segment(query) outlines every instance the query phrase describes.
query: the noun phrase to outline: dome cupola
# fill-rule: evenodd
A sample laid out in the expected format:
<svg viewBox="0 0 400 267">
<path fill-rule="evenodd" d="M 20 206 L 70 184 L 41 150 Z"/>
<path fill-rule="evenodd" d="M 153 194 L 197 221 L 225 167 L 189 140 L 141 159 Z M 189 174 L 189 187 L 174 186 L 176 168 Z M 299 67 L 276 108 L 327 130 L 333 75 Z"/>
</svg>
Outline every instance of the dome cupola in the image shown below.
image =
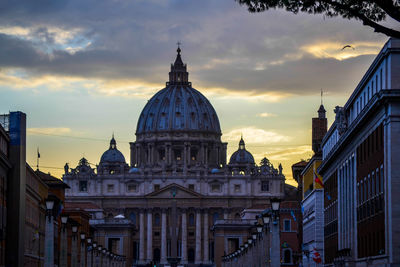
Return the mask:
<svg viewBox="0 0 400 267">
<path fill-rule="evenodd" d="M 116 141 L 114 138 L 114 133 L 110 142 L 110 146 L 108 150 L 103 153 L 100 160 L 100 164 L 108 162 L 109 163 L 124 163 L 126 162 L 124 157 L 122 153 L 117 149 L 116 145 Z"/>
<path fill-rule="evenodd" d="M 246 150 L 245 147 L 245 143 L 243 139 L 242 137 L 239 143 L 239 149 L 235 152 L 232 155 L 229 162 L 229 165 L 244 165 L 249 164 L 254 165 L 255 163 L 254 158 L 251 153 Z"/>
<path fill-rule="evenodd" d="M 147 103 L 141 113 L 137 124 L 136 135 L 159 132 L 174 132 L 178 131 L 183 132 L 206 132 L 215 134 L 221 136 L 219 120 L 213 107 L 206 97 L 197 90 L 193 88 L 188 80 L 187 66 L 183 62 L 181 56 L 181 50 L 178 46 L 175 63 L 171 65 L 171 70 L 169 73 L 169 82 L 166 83 L 166 87 L 155 94 Z"/>
<path fill-rule="evenodd" d="M 170 69 L 169 79 L 166 83 L 166 87 L 157 92 L 146 104 L 139 117 L 136 130 L 136 142 L 131 143 L 131 167 L 136 167 L 145 172 L 150 173 L 174 172 L 191 173 L 203 173 L 214 168 L 219 168 L 226 165 L 226 143 L 222 143 L 220 124 L 217 114 L 210 102 L 204 95 L 194 88 L 188 78 L 187 65 L 183 63 L 180 47 L 178 45 L 176 58 Z"/>
<path fill-rule="evenodd" d="M 98 168 L 98 172 L 99 174 L 103 174 L 108 173 L 106 174 L 122 173 L 128 166 L 126 163 L 125 158 L 121 152 L 117 149 L 116 141 L 113 134 L 112 138 L 110 141 L 110 145 L 108 150 L 104 152 L 102 156 L 101 157 L 100 162 Z"/>
</svg>

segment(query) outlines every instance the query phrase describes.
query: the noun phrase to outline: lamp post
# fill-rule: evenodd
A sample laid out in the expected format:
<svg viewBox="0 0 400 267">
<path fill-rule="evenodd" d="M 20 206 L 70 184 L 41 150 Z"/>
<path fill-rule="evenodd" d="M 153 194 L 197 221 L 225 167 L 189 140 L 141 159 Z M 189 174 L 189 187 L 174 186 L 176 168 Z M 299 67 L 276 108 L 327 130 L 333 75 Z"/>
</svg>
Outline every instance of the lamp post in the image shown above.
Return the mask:
<svg viewBox="0 0 400 267">
<path fill-rule="evenodd" d="M 103 248 L 102 253 L 103 260 L 102 262 L 102 266 L 106 267 L 106 266 L 108 267 L 107 262 L 107 253 L 106 255 L 107 249 L 105 248 Z"/>
<path fill-rule="evenodd" d="M 92 251 L 92 266 L 90 267 L 98 267 L 97 256 L 97 242 L 93 242 Z"/>
<path fill-rule="evenodd" d="M 92 239 L 91 237 L 87 237 L 87 261 L 86 259 L 87 263 L 87 267 L 92 267 L 93 255 Z"/>
<path fill-rule="evenodd" d="M 98 252 L 97 250 L 98 254 L 98 263 L 96 267 L 102 267 L 102 247 L 100 244 L 98 247 Z"/>
<path fill-rule="evenodd" d="M 45 239 L 44 263 L 44 267 L 50 267 L 54 266 L 54 221 L 53 212 L 54 204 L 54 200 L 50 199 L 46 199 L 45 203 L 46 207 Z"/>
<path fill-rule="evenodd" d="M 61 221 L 62 227 L 60 235 L 60 253 L 59 266 L 62 267 L 67 267 L 67 248 L 68 244 L 67 239 L 68 232 L 67 229 L 68 215 L 64 214 L 62 214 L 61 217 Z"/>
<path fill-rule="evenodd" d="M 85 233 L 81 232 L 80 235 L 80 263 L 80 267 L 85 267 L 86 255 L 85 240 L 86 236 Z"/>
<path fill-rule="evenodd" d="M 77 252 L 77 237 L 78 225 L 74 224 L 73 226 L 72 224 L 72 229 L 71 246 L 71 266 L 74 267 L 78 267 Z"/>
<path fill-rule="evenodd" d="M 271 217 L 272 221 L 271 230 L 271 250 L 270 254 L 271 260 L 271 266 L 274 267 L 279 267 L 280 265 L 280 236 L 279 231 L 280 233 L 279 213 L 280 203 L 280 199 L 276 198 L 272 199 L 271 198 L 272 212 Z"/>
</svg>

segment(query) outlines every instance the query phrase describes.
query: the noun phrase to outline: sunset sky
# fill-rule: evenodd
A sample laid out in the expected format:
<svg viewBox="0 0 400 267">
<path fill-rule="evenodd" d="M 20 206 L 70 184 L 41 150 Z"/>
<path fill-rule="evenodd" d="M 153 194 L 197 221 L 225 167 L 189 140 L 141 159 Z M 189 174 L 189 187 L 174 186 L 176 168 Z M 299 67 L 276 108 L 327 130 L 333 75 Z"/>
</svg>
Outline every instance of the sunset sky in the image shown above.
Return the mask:
<svg viewBox="0 0 400 267">
<path fill-rule="evenodd" d="M 170 0 L 115 0 L 111 1 L 79 0 L 60 1 L 46 0 L 5 1 L 0 4 L 0 114 L 18 110 L 27 113 L 28 134 L 27 141 L 27 161 L 32 167 L 36 166 L 36 149 L 41 149 L 40 169 L 60 177 L 67 161 L 74 168 L 82 156 L 97 165 L 102 154 L 107 149 L 113 131 L 119 148 L 129 163 L 129 142 L 135 140 L 136 123 L 142 108 L 155 92 L 165 87 L 171 63 L 175 60 L 177 40 L 181 42 L 183 61 L 188 64 L 189 79 L 194 87 L 208 97 L 218 114 L 223 134 L 222 139 L 228 143 L 228 161 L 232 152 L 236 150 L 242 133 L 248 149 L 258 162 L 265 156 L 276 166 L 281 162 L 288 182 L 293 184 L 290 166 L 298 160 L 311 158 L 311 118 L 316 116 L 320 101 L 320 89 L 324 91 L 323 100 L 330 125 L 334 117 L 333 110 L 336 105 L 343 105 L 381 48 L 388 38 L 354 20 L 338 18 L 326 18 L 322 15 L 294 14 L 281 10 L 273 10 L 253 15 L 233 0 Z M 341 50 L 347 43 L 353 47 Z"/>
</svg>

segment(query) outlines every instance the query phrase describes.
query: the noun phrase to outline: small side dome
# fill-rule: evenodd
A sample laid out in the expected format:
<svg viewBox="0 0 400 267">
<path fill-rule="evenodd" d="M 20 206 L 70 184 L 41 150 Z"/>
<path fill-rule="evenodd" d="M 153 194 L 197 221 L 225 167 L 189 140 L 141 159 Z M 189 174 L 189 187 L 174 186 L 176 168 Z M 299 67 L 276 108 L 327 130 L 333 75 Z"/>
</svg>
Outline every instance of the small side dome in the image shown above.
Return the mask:
<svg viewBox="0 0 400 267">
<path fill-rule="evenodd" d="M 122 153 L 117 149 L 116 144 L 116 140 L 114 139 L 114 135 L 113 135 L 111 140 L 109 149 L 103 153 L 100 160 L 100 164 L 105 163 L 126 163 L 125 159 Z"/>
<path fill-rule="evenodd" d="M 215 174 L 220 172 L 220 170 L 216 168 L 213 168 L 211 171 L 212 174 Z"/>
<path fill-rule="evenodd" d="M 129 172 L 130 173 L 139 173 L 139 169 L 135 167 L 134 167 L 130 169 Z"/>
<path fill-rule="evenodd" d="M 116 219 L 125 219 L 125 216 L 122 214 L 120 214 L 114 217 Z"/>
<path fill-rule="evenodd" d="M 251 153 L 246 150 L 245 147 L 245 143 L 242 137 L 239 143 L 239 149 L 235 152 L 234 152 L 230 158 L 229 163 L 229 165 L 239 165 L 250 164 L 254 165 L 255 163 L 254 158 Z"/>
</svg>

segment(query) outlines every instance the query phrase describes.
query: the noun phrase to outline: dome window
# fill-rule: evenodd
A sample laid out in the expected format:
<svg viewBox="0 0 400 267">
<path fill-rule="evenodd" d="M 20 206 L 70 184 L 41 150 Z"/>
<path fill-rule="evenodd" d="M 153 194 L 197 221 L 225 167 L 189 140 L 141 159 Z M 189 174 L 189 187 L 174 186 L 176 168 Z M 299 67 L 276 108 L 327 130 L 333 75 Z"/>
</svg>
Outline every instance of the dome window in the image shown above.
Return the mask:
<svg viewBox="0 0 400 267">
<path fill-rule="evenodd" d="M 194 161 L 196 160 L 198 151 L 196 149 L 192 149 L 190 152 L 191 156 L 191 160 Z"/>
<path fill-rule="evenodd" d="M 158 151 L 159 155 L 159 159 L 164 161 L 166 159 L 165 154 L 165 150 L 163 149 L 161 149 Z"/>
<path fill-rule="evenodd" d="M 181 150 L 177 149 L 174 149 L 174 155 L 176 160 L 179 161 L 181 160 Z"/>
</svg>

